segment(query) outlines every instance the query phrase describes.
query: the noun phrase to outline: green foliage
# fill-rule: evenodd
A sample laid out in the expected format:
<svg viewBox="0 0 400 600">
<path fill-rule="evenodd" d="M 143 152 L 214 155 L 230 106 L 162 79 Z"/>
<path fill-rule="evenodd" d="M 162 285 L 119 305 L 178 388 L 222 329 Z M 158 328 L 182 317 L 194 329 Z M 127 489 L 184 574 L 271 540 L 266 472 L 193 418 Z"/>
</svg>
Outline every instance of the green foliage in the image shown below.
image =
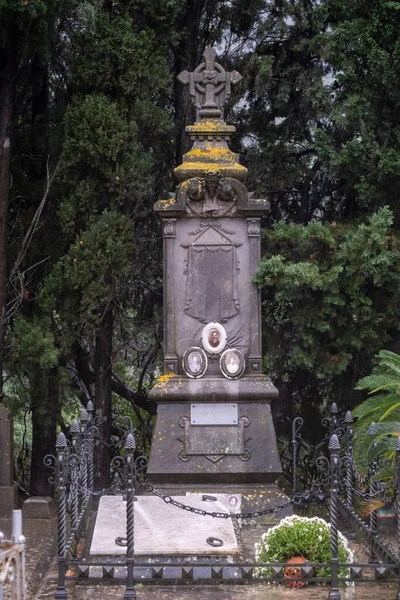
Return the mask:
<svg viewBox="0 0 400 600">
<path fill-rule="evenodd" d="M 70 325 L 75 324 L 77 334 L 84 323 L 89 332 L 91 327 L 96 327 L 105 311 L 115 302 L 122 299 L 126 291 L 126 279 L 131 269 L 130 260 L 133 250 L 132 224 L 130 218 L 113 210 L 103 212 L 100 216 L 89 223 L 88 227 L 76 240 L 65 257 L 63 257 L 45 281 L 39 297 L 39 304 L 48 312 L 54 310 L 59 313 L 62 309 L 62 316 Z"/>
<path fill-rule="evenodd" d="M 325 402 L 342 401 L 345 383 L 353 378 L 382 346 L 389 343 L 398 330 L 398 288 L 400 280 L 400 254 L 399 241 L 391 226 L 393 218 L 389 208 L 382 208 L 365 223 L 347 224 L 312 222 L 305 226 L 281 223 L 272 231 L 265 232 L 263 257 L 258 270 L 256 281 L 263 291 L 263 316 L 268 344 L 268 354 L 272 372 L 282 380 L 290 382 L 291 392 L 305 404 L 307 400 L 307 391 L 304 387 L 305 375 L 315 395 Z"/>
<path fill-rule="evenodd" d="M 248 73 L 249 94 L 236 115 L 245 143 L 241 148 L 251 170 L 251 182 L 259 194 L 269 194 L 273 200 L 271 217 L 274 221 L 283 218 L 305 223 L 315 217 L 334 220 L 371 213 L 380 206 L 389 204 L 398 220 L 400 213 L 398 198 L 400 149 L 400 128 L 397 114 L 400 98 L 398 82 L 400 74 L 400 15 L 395 3 L 378 0 L 352 0 L 311 3 L 305 0 L 276 2 L 268 11 L 268 18 L 255 20 L 251 51 L 241 57 L 242 71 Z"/>
<path fill-rule="evenodd" d="M 14 346 L 14 364 L 19 362 L 19 366 L 48 369 L 58 365 L 59 351 L 56 346 L 51 320 L 47 317 L 37 318 L 29 320 L 21 316 L 16 320 L 13 333 L 15 337 Z"/>
<path fill-rule="evenodd" d="M 356 458 L 361 470 L 365 471 L 368 459 L 382 452 L 389 456 L 394 457 L 396 444 L 400 431 L 400 355 L 382 349 L 377 356 L 377 362 L 374 367 L 372 374 L 360 379 L 357 383 L 357 390 L 368 390 L 369 397 L 354 409 L 353 414 L 357 419 L 354 424 L 355 440 L 355 450 Z"/>
<path fill-rule="evenodd" d="M 100 93 L 108 94 L 124 99 L 128 106 L 134 103 L 137 98 L 145 98 L 151 101 L 157 98 L 170 84 L 170 77 L 165 56 L 156 51 L 159 42 L 154 31 L 149 28 L 139 29 L 127 13 L 122 13 L 111 20 L 106 12 L 97 12 L 93 28 L 87 28 L 82 32 L 76 50 L 80 45 L 92 48 L 90 57 L 82 53 L 77 53 L 74 60 L 74 78 L 73 83 L 82 91 L 89 91 L 94 88 Z"/>
<path fill-rule="evenodd" d="M 287 562 L 291 557 L 300 556 L 312 563 L 329 563 L 331 559 L 330 544 L 330 524 L 318 517 L 308 518 L 295 515 L 282 519 L 279 524 L 273 527 L 263 534 L 260 541 L 256 546 L 255 560 L 260 563 Z M 348 542 L 341 532 L 338 532 L 338 558 L 340 563 L 351 562 L 353 558 Z M 315 577 L 330 577 L 330 568 L 316 568 Z M 272 576 L 271 569 L 267 567 L 258 567 L 256 576 Z M 339 577 L 349 577 L 349 569 L 344 567 L 339 570 Z"/>
<path fill-rule="evenodd" d="M 119 208 L 128 213 L 132 211 L 145 193 L 150 183 L 152 160 L 151 155 L 145 151 L 138 138 L 137 128 L 134 122 L 129 121 L 127 113 L 119 108 L 117 104 L 102 94 L 92 94 L 82 99 L 77 97 L 67 110 L 65 118 L 66 137 L 63 149 L 61 168 L 61 176 L 66 196 L 60 207 L 60 223 L 68 232 L 80 231 L 92 214 L 109 207 Z"/>
</svg>

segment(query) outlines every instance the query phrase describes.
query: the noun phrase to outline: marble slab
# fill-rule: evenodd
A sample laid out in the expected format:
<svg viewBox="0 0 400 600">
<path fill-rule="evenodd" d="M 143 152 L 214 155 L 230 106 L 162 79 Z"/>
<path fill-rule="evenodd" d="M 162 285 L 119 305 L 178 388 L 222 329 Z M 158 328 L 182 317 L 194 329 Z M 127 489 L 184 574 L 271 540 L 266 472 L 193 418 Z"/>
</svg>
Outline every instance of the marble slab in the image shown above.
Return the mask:
<svg viewBox="0 0 400 600">
<path fill-rule="evenodd" d="M 195 514 L 178 508 L 164 502 L 160 498 L 151 496 L 139 496 L 135 504 L 135 556 L 186 555 L 230 555 L 238 553 L 238 547 L 231 519 L 220 519 Z M 106 556 L 125 555 L 127 547 L 121 547 L 114 542 L 117 537 L 126 537 L 126 503 L 121 496 L 103 496 L 100 500 L 90 551 L 91 555 Z M 212 512 L 229 512 L 226 501 L 203 501 L 201 495 L 197 496 L 173 496 L 175 500 L 194 507 Z M 206 541 L 208 537 L 221 538 L 224 544 L 219 547 L 210 546 Z"/>
</svg>

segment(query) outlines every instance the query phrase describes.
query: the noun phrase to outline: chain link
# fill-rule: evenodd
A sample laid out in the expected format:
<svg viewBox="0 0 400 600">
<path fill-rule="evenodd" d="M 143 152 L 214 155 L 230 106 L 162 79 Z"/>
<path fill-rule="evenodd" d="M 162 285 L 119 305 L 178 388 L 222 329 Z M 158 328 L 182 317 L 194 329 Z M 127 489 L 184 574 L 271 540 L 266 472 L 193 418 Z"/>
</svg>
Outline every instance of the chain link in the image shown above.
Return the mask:
<svg viewBox="0 0 400 600">
<path fill-rule="evenodd" d="M 310 502 L 312 498 L 318 496 L 314 493 L 310 492 L 305 492 L 301 494 L 297 494 L 293 498 L 282 504 L 273 506 L 273 507 L 261 510 L 243 513 L 230 513 L 214 511 L 209 511 L 184 504 L 175 500 L 169 495 L 165 494 L 159 490 L 155 489 L 150 483 L 146 487 L 146 491 L 150 492 L 154 495 L 162 499 L 166 504 L 170 504 L 180 509 L 203 516 L 210 516 L 214 518 L 229 519 L 249 519 L 277 513 L 294 504 L 298 504 L 303 501 Z"/>
<path fill-rule="evenodd" d="M 395 496 L 391 497 L 387 493 L 391 486 L 389 485 L 378 490 L 373 494 L 366 492 L 362 492 L 353 487 L 352 486 L 352 490 L 355 495 L 362 500 L 366 502 L 370 502 L 373 500 L 380 498 L 386 504 L 391 504 Z"/>
</svg>

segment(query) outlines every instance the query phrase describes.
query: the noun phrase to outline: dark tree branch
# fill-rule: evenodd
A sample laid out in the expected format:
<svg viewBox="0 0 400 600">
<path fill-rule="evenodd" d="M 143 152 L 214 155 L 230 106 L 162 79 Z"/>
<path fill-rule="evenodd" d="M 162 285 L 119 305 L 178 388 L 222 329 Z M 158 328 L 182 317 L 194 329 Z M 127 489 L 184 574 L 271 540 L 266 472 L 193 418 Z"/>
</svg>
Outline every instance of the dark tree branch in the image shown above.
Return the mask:
<svg viewBox="0 0 400 600">
<path fill-rule="evenodd" d="M 83 347 L 80 342 L 76 340 L 73 347 L 75 355 L 74 360 L 75 368 L 68 368 L 68 371 L 73 375 L 74 383 L 82 392 L 86 400 L 91 399 L 90 387 L 94 382 L 94 372 L 89 351 Z M 143 409 L 152 415 L 156 415 L 156 407 L 153 403 L 149 402 L 147 395 L 144 390 L 140 391 L 136 391 L 129 387 L 113 373 L 111 381 L 112 392 L 123 398 L 129 402 L 143 426 L 147 427 L 140 414 L 138 409 Z M 156 347 L 153 352 L 149 354 L 149 358 L 147 359 L 142 372 L 140 382 L 142 382 L 146 370 L 157 349 Z M 140 390 L 143 383 L 140 383 Z"/>
<path fill-rule="evenodd" d="M 134 390 L 128 386 L 123 382 L 113 373 L 112 380 L 112 391 L 126 400 L 131 404 L 134 409 L 140 408 L 145 410 L 154 416 L 156 413 L 156 408 L 155 404 L 149 401 L 146 392 L 138 392 Z"/>
</svg>

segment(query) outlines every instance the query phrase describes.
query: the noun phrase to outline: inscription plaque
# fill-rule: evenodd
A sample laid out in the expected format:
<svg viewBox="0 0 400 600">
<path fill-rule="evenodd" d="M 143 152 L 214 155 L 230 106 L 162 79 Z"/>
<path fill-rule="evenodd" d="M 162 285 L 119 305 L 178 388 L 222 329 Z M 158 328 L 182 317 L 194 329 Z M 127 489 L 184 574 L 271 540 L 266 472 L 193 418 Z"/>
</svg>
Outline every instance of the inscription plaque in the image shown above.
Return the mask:
<svg viewBox="0 0 400 600">
<path fill-rule="evenodd" d="M 223 403 L 225 404 L 217 403 L 203 403 L 199 404 L 191 404 L 191 425 L 238 425 L 238 408 L 237 404 Z"/>
</svg>

